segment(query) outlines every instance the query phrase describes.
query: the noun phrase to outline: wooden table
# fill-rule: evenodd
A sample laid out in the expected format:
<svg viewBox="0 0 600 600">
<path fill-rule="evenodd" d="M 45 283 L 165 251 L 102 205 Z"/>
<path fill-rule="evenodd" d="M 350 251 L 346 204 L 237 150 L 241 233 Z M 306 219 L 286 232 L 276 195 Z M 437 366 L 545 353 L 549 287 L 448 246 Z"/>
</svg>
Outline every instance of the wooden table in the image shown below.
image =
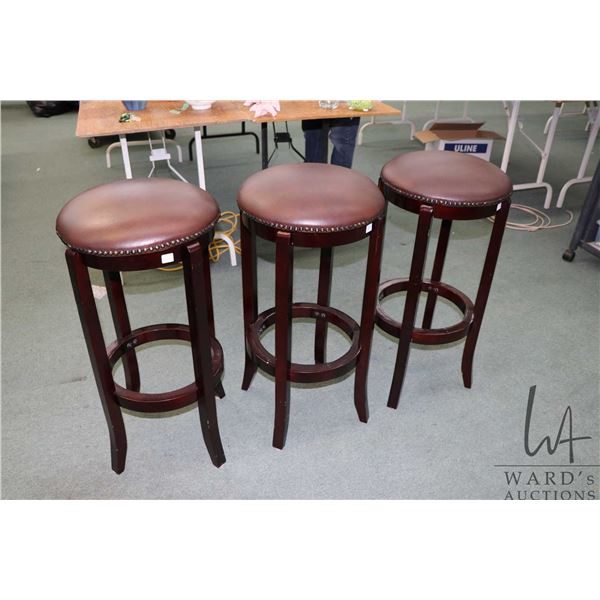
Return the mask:
<svg viewBox="0 0 600 600">
<path fill-rule="evenodd" d="M 341 102 L 338 108 L 334 110 L 320 108 L 317 100 L 305 101 L 281 101 L 281 110 L 275 118 L 270 116 L 253 119 L 253 115 L 242 101 L 215 101 L 210 110 L 196 111 L 190 108 L 178 114 L 171 114 L 169 110 L 181 108 L 183 101 L 149 101 L 146 109 L 136 113 L 142 120 L 124 123 L 119 123 L 119 116 L 126 111 L 121 101 L 81 101 L 77 123 L 76 136 L 85 138 L 114 135 L 119 136 L 124 163 L 126 178 L 132 178 L 132 174 L 126 138 L 126 134 L 186 128 L 193 128 L 196 146 L 196 157 L 200 187 L 205 189 L 205 183 L 201 131 L 203 126 L 249 121 L 261 123 L 262 153 L 262 167 L 268 166 L 268 151 L 267 128 L 269 123 L 286 121 L 342 118 L 364 116 L 399 116 L 402 111 L 381 102 L 374 101 L 373 109 L 365 113 L 348 109 L 345 102 Z M 328 122 L 324 121 L 323 135 L 327 136 Z"/>
</svg>

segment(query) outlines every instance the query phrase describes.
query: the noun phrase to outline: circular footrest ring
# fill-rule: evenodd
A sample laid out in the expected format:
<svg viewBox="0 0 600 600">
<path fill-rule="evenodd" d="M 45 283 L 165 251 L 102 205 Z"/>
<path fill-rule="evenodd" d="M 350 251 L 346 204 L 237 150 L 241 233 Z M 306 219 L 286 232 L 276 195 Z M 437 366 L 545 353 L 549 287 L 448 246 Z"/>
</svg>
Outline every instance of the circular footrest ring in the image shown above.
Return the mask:
<svg viewBox="0 0 600 600">
<path fill-rule="evenodd" d="M 120 406 L 136 411 L 145 412 L 158 412 L 174 410 L 188 405 L 198 400 L 198 394 L 197 387 L 195 382 L 172 391 L 156 393 L 144 393 L 124 388 L 115 382 L 115 395 Z M 109 362 L 112 368 L 122 356 L 137 347 L 150 342 L 168 339 L 177 339 L 190 342 L 191 338 L 188 325 L 168 323 L 147 326 L 134 330 L 128 335 L 112 343 L 107 349 Z M 211 337 L 211 356 L 213 379 L 217 382 L 223 371 L 223 350 L 217 339 Z"/>
<path fill-rule="evenodd" d="M 312 303 L 293 303 L 291 311 L 292 319 L 304 318 L 323 319 L 342 330 L 350 339 L 351 345 L 348 351 L 336 360 L 329 362 L 317 364 L 290 363 L 289 376 L 289 381 L 297 383 L 312 383 L 321 382 L 336 378 L 348 372 L 355 366 L 359 350 L 359 336 L 360 328 L 357 322 L 348 315 L 336 309 Z M 265 349 L 260 340 L 261 335 L 270 327 L 275 324 L 275 306 L 261 313 L 250 327 L 248 340 L 252 353 L 257 365 L 264 371 L 274 376 L 275 372 L 276 357 Z"/>
<path fill-rule="evenodd" d="M 461 339 L 466 336 L 473 321 L 474 311 L 473 303 L 464 293 L 449 285 L 441 282 L 433 282 L 429 280 L 421 280 L 421 292 L 433 292 L 451 302 L 463 313 L 464 317 L 461 321 L 448 327 L 433 329 L 414 328 L 412 333 L 411 342 L 427 345 L 435 345 L 449 343 Z M 376 323 L 385 331 L 395 337 L 400 337 L 402 323 L 397 321 L 385 312 L 378 302 L 376 313 Z M 389 280 L 379 285 L 378 298 L 379 302 L 389 295 L 407 290 L 410 282 L 407 278 Z"/>
</svg>

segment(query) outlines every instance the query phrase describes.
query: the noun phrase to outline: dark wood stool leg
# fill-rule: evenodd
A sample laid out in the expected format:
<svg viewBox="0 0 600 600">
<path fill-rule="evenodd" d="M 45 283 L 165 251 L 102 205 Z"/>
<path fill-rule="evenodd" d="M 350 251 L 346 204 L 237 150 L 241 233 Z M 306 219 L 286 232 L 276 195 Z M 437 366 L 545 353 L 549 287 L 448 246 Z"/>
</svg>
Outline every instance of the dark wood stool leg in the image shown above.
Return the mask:
<svg viewBox="0 0 600 600">
<path fill-rule="evenodd" d="M 215 383 L 215 392 L 220 399 L 224 398 L 226 394 L 223 386 L 221 381 L 219 381 Z"/>
<path fill-rule="evenodd" d="M 406 370 L 411 341 L 421 288 L 423 270 L 426 258 L 429 233 L 434 208 L 424 205 L 420 209 L 417 229 L 413 252 L 408 288 L 403 315 L 401 332 L 399 337 L 397 354 L 392 383 L 389 394 L 387 406 L 391 408 L 397 408 Z"/>
<path fill-rule="evenodd" d="M 481 277 L 474 308 L 473 321 L 466 339 L 462 360 L 461 370 L 465 387 L 470 388 L 472 384 L 472 369 L 474 353 L 496 266 L 510 206 L 510 201 L 505 201 L 496 214 Z"/>
<path fill-rule="evenodd" d="M 182 257 L 191 343 L 201 425 L 204 440 L 212 462 L 216 467 L 220 467 L 226 460 L 222 446 L 218 426 L 215 397 L 215 384 L 213 380 L 212 369 L 208 299 L 205 278 L 205 269 L 204 262 L 208 261 L 206 249 L 196 242 L 182 249 Z"/>
<path fill-rule="evenodd" d="M 117 474 L 124 471 L 127 451 L 127 441 L 121 409 L 116 400 L 114 393 L 114 383 L 92 289 L 88 270 L 80 255 L 71 249 L 67 249 L 65 254 L 81 324 L 93 371 L 103 408 L 109 431 L 112 468 Z"/>
<path fill-rule="evenodd" d="M 131 333 L 131 328 L 126 305 L 122 282 L 120 272 L 116 271 L 104 271 L 103 273 L 107 294 L 117 338 L 120 339 Z M 122 360 L 125 377 L 126 387 L 131 390 L 140 391 L 140 379 L 138 363 L 134 348 L 133 348 L 123 356 Z"/>
<path fill-rule="evenodd" d="M 211 339 L 216 339 L 214 316 L 214 309 L 212 293 L 212 288 L 210 268 L 210 260 L 203 260 L 204 282 L 207 300 L 207 309 L 209 333 L 210 333 Z M 220 380 L 215 383 L 215 391 L 218 397 L 221 398 L 225 397 L 225 391 Z"/>
<path fill-rule="evenodd" d="M 431 282 L 440 282 L 443 270 L 448 243 L 452 224 L 452 220 L 443 220 L 441 225 L 431 278 Z M 431 290 L 428 295 L 422 324 L 422 328 L 427 329 L 431 328 L 433 316 L 437 298 L 437 293 Z"/>
<path fill-rule="evenodd" d="M 264 121 L 261 125 L 261 138 L 262 160 L 262 169 L 267 169 L 269 164 L 268 141 L 268 123 Z"/>
<path fill-rule="evenodd" d="M 359 346 L 360 346 L 355 375 L 354 398 L 355 407 L 360 421 L 367 423 L 369 416 L 367 390 L 367 377 L 377 301 L 377 292 L 380 275 L 383 239 L 384 235 L 385 217 L 374 223 L 369 243 L 369 249 L 367 261 L 360 328 Z"/>
<path fill-rule="evenodd" d="M 256 252 L 256 243 L 255 234 L 247 227 L 242 219 L 240 219 L 242 276 L 243 298 L 244 331 L 245 351 L 245 365 L 242 386 L 243 391 L 248 389 L 257 370 L 257 366 L 253 357 L 249 342 L 249 329 L 251 325 L 256 319 L 258 314 Z"/>
<path fill-rule="evenodd" d="M 317 300 L 317 304 L 321 306 L 329 306 L 332 275 L 332 258 L 333 248 L 322 248 L 321 251 L 318 288 Z M 320 318 L 316 318 L 314 354 L 316 363 L 325 363 L 327 335 L 327 320 Z"/>
<path fill-rule="evenodd" d="M 206 294 L 207 310 L 208 328 L 211 338 L 216 338 L 214 315 L 214 310 L 212 294 L 212 288 L 210 266 L 210 261 L 208 257 L 202 261 L 203 267 L 204 286 Z"/>
<path fill-rule="evenodd" d="M 279 231 L 276 238 L 276 261 L 275 306 L 276 315 L 275 326 L 275 414 L 273 444 L 276 448 L 283 449 L 286 439 L 289 417 L 290 386 L 289 373 L 291 358 L 292 297 L 293 285 L 293 250 L 290 233 Z"/>
</svg>

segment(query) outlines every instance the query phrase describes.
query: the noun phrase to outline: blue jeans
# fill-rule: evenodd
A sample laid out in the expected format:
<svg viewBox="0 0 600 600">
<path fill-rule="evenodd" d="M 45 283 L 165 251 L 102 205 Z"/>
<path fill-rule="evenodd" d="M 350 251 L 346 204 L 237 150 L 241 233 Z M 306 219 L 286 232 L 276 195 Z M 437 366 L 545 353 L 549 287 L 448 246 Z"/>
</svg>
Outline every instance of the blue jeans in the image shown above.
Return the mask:
<svg viewBox="0 0 600 600">
<path fill-rule="evenodd" d="M 331 164 L 351 168 L 354 154 L 356 138 L 359 124 L 359 117 L 354 118 L 342 119 L 331 119 L 329 122 L 329 138 L 333 146 L 333 151 L 331 157 Z M 322 125 L 322 121 L 303 121 L 303 125 L 305 140 L 305 162 L 322 162 L 323 149 L 321 143 Z"/>
</svg>

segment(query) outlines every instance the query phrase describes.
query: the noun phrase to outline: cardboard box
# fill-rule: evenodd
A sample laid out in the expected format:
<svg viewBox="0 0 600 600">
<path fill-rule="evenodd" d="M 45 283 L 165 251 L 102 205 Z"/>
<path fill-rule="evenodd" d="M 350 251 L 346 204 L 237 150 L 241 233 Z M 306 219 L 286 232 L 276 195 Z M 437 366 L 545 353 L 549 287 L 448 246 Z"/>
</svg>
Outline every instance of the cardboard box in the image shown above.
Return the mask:
<svg viewBox="0 0 600 600">
<path fill-rule="evenodd" d="M 424 144 L 426 150 L 441 150 L 465 153 L 473 155 L 489 161 L 494 140 L 504 139 L 504 137 L 492 131 L 481 130 L 482 123 L 454 123 L 444 122 L 433 124 L 430 129 L 417 132 L 414 136 Z"/>
</svg>

